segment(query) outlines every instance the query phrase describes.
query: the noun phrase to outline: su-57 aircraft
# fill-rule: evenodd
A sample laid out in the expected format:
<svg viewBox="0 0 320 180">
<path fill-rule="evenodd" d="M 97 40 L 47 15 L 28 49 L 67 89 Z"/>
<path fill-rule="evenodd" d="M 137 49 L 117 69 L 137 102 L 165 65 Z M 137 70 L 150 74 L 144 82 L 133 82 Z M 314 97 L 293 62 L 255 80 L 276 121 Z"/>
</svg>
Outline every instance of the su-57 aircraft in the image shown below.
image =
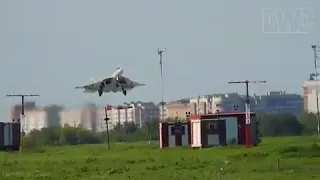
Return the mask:
<svg viewBox="0 0 320 180">
<path fill-rule="evenodd" d="M 110 76 L 99 81 L 95 81 L 91 78 L 92 83 L 87 85 L 74 87 L 77 89 L 84 89 L 83 93 L 93 93 L 98 92 L 99 96 L 102 96 L 103 92 L 109 93 L 110 92 L 115 92 L 113 93 L 119 92 L 121 91 L 125 96 L 127 95 L 127 91 L 131 90 L 136 87 L 146 85 L 131 80 L 127 77 L 123 76 L 123 69 L 119 68 L 117 68 L 115 72 Z"/>
</svg>

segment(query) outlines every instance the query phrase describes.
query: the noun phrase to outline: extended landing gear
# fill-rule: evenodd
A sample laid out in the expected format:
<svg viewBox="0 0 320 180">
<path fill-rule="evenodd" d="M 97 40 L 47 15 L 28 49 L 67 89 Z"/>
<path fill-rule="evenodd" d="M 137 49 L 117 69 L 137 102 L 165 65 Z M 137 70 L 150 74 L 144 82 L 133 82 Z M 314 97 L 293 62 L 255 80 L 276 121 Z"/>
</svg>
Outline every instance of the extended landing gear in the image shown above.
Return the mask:
<svg viewBox="0 0 320 180">
<path fill-rule="evenodd" d="M 98 90 L 98 93 L 100 97 L 102 96 L 104 87 L 104 83 L 101 83 Z"/>
<path fill-rule="evenodd" d="M 125 97 L 127 93 L 127 92 L 124 88 L 124 86 L 121 86 L 123 94 L 124 94 Z"/>
</svg>

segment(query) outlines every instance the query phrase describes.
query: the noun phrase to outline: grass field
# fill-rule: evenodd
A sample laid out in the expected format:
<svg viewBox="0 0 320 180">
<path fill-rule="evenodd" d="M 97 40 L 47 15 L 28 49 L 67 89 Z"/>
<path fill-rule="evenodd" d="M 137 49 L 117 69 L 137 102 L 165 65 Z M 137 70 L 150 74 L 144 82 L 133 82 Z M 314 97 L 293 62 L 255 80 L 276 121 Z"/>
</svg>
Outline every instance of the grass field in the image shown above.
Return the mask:
<svg viewBox="0 0 320 180">
<path fill-rule="evenodd" d="M 205 180 L 211 179 L 234 180 L 240 180 L 251 179 L 268 180 L 277 179 L 281 180 L 292 179 L 306 180 L 311 179 L 320 179 L 320 145 L 316 145 L 317 139 L 314 137 L 288 137 L 284 138 L 277 138 L 263 139 L 263 143 L 258 147 L 252 148 L 248 150 L 243 147 L 225 147 L 196 150 L 185 148 L 170 149 L 160 150 L 155 147 L 148 146 L 147 143 L 134 143 L 112 144 L 112 149 L 108 150 L 107 145 L 87 145 L 63 147 L 50 147 L 42 148 L 27 152 L 15 153 L 0 153 L 1 168 L 0 169 L 0 179 L 45 179 L 64 180 L 68 179 L 99 180 L 141 179 L 156 180 L 194 179 Z M 279 168 L 276 160 L 279 159 Z"/>
</svg>

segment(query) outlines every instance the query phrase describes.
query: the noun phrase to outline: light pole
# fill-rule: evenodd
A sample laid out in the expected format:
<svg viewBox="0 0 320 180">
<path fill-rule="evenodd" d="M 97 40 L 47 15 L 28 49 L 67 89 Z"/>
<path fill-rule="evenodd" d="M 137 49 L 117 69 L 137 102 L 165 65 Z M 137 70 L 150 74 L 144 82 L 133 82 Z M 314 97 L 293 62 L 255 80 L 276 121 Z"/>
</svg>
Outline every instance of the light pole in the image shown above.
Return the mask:
<svg viewBox="0 0 320 180">
<path fill-rule="evenodd" d="M 245 84 L 246 86 L 246 100 L 245 104 L 246 118 L 245 135 L 246 143 L 246 147 L 249 148 L 251 147 L 251 135 L 250 131 L 251 127 L 250 128 L 251 120 L 250 104 L 249 93 L 249 83 L 266 83 L 266 81 L 251 81 L 247 80 L 245 81 L 232 81 L 227 83 L 232 84 Z"/>
<path fill-rule="evenodd" d="M 313 45 L 311 46 L 314 52 L 314 63 L 315 73 L 316 89 L 316 103 L 317 115 L 316 113 L 317 119 L 317 136 L 319 139 L 320 135 L 320 118 L 319 107 L 319 103 L 318 86 L 318 79 L 317 62 L 317 55 L 319 46 L 315 45 Z"/>
<path fill-rule="evenodd" d="M 160 50 L 158 47 L 158 53 L 160 57 L 160 72 L 161 78 L 160 76 L 161 80 L 161 121 L 165 120 L 164 119 L 164 99 L 163 97 L 164 93 L 163 80 L 163 64 L 162 57 L 163 51 L 164 53 L 166 49 L 164 50 Z"/>
<path fill-rule="evenodd" d="M 21 129 L 20 138 L 20 142 L 19 151 L 23 150 L 22 149 L 23 144 L 23 140 L 24 130 L 26 129 L 23 129 L 22 124 L 23 124 L 22 121 L 24 121 L 25 117 L 24 98 L 27 97 L 38 97 L 41 95 L 35 94 L 9 94 L 5 96 L 8 97 L 21 97 L 21 112 L 20 123 Z"/>
<path fill-rule="evenodd" d="M 110 137 L 109 128 L 109 124 L 108 126 L 109 122 L 107 122 L 111 119 L 109 118 L 108 117 L 108 111 L 112 110 L 112 106 L 109 105 L 105 106 L 105 116 L 104 120 L 106 124 L 107 134 L 107 139 L 108 149 L 112 148 L 110 146 Z"/>
</svg>

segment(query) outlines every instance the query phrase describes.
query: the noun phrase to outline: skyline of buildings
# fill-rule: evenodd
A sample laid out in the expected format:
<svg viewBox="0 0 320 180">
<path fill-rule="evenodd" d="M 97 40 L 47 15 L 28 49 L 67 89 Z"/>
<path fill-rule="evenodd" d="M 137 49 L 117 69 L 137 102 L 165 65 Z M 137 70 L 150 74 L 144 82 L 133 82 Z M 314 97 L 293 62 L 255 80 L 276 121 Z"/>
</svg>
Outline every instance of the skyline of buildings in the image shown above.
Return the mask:
<svg viewBox="0 0 320 180">
<path fill-rule="evenodd" d="M 106 131 L 106 125 L 104 120 L 105 114 L 105 106 L 100 106 L 93 104 L 86 104 L 80 108 L 65 108 L 58 105 L 54 105 L 43 107 L 37 107 L 35 102 L 25 102 L 25 119 L 22 126 L 27 133 L 34 129 L 40 129 L 44 127 L 57 126 L 63 126 L 67 125 L 73 127 L 78 127 L 97 132 Z M 182 99 L 165 103 L 164 108 L 164 119 L 185 119 L 186 112 L 193 114 L 208 114 L 217 112 L 224 112 L 245 111 L 245 100 L 246 96 L 238 93 L 222 93 L 218 94 L 214 94 Z M 273 91 L 263 95 L 251 95 L 250 98 L 251 111 L 258 112 L 281 113 L 291 113 L 297 115 L 304 111 L 316 113 L 316 84 L 318 83 L 313 80 L 308 80 L 303 83 L 301 94 L 292 94 L 281 91 Z M 126 103 L 119 106 L 110 106 L 107 111 L 107 116 L 110 118 L 108 126 L 112 130 L 117 123 L 134 122 L 139 128 L 148 121 L 155 119 L 161 119 L 162 111 L 161 103 L 145 102 L 132 102 Z M 9 118 L 12 120 L 20 117 L 21 105 L 15 105 L 9 109 Z"/>
</svg>

